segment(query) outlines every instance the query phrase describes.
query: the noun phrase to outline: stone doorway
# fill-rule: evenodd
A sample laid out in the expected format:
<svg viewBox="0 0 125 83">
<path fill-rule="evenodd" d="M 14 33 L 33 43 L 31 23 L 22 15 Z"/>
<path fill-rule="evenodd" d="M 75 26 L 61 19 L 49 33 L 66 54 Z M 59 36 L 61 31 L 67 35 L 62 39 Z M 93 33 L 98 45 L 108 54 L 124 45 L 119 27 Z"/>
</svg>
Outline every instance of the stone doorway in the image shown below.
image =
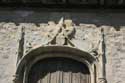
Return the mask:
<svg viewBox="0 0 125 83">
<path fill-rule="evenodd" d="M 84 64 L 75 60 L 70 59 L 66 58 L 49 58 L 39 61 L 35 64 L 34 64 L 29 72 L 28 77 L 28 83 L 91 83 L 90 80 L 90 73 L 88 67 Z"/>
</svg>

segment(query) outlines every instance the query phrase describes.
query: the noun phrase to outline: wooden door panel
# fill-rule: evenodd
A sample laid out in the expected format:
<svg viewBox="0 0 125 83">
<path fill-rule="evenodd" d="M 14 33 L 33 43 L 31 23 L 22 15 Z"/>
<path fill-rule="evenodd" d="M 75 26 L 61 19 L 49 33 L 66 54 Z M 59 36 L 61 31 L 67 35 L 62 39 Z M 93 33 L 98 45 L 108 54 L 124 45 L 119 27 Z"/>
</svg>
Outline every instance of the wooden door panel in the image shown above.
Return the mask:
<svg viewBox="0 0 125 83">
<path fill-rule="evenodd" d="M 54 59 L 47 59 L 39 62 L 32 67 L 30 72 L 29 75 L 28 79 L 28 83 L 91 83 L 89 82 L 90 78 L 90 74 L 87 67 L 83 64 L 79 62 L 69 59 L 64 59 L 56 58 Z"/>
</svg>

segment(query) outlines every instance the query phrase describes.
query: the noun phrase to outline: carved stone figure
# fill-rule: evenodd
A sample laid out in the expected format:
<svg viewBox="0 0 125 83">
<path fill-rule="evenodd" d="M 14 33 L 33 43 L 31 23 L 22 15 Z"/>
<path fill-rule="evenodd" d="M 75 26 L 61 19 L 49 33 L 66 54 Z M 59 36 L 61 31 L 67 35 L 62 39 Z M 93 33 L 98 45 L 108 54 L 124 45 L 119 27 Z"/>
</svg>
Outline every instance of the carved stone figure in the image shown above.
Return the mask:
<svg viewBox="0 0 125 83">
<path fill-rule="evenodd" d="M 42 39 L 45 43 L 43 44 L 46 45 L 51 44 L 54 39 L 54 38 L 56 34 L 57 33 L 58 33 L 56 25 L 54 21 L 49 21 L 48 23 L 48 27 L 47 25 L 44 29 L 43 27 L 42 35 Z"/>
<path fill-rule="evenodd" d="M 64 23 L 65 27 L 64 28 L 64 34 L 69 38 L 70 38 L 74 35 L 72 35 L 74 31 L 75 27 L 74 29 L 72 20 L 65 20 Z"/>
<path fill-rule="evenodd" d="M 74 45 L 71 40 L 73 37 L 75 32 L 75 28 L 74 28 L 72 20 L 68 19 L 66 20 L 64 20 L 64 27 L 62 29 L 63 35 L 64 33 L 65 40 L 65 44 L 68 45 L 74 46 Z"/>
<path fill-rule="evenodd" d="M 44 36 L 51 38 L 55 29 L 54 27 L 56 26 L 55 22 L 51 21 L 49 21 L 48 24 L 47 28 L 46 26 L 45 29 L 47 31 L 44 32 Z"/>
<path fill-rule="evenodd" d="M 57 39 L 57 35 L 59 39 L 62 38 L 63 38 L 63 33 L 61 33 L 63 25 L 63 19 L 62 17 L 58 24 L 53 27 L 54 30 L 52 32 L 51 31 L 49 35 L 52 35 L 52 37 L 50 41 L 48 42 L 51 44 L 57 44 L 61 42 L 56 41 Z M 63 39 L 62 41 L 64 41 Z M 50 26 L 50 28 L 51 28 L 51 27 Z"/>
<path fill-rule="evenodd" d="M 51 21 L 48 22 L 48 26 L 44 29 L 46 29 L 44 33 L 44 37 L 46 37 L 44 39 L 48 40 L 48 43 L 45 44 L 48 45 L 50 44 L 51 45 L 55 44 L 53 45 L 67 45 L 69 42 L 71 44 L 70 38 L 71 39 L 75 30 L 74 29 L 72 20 L 66 20 L 64 21 L 62 17 L 58 24 L 55 24 L 55 22 Z"/>
</svg>

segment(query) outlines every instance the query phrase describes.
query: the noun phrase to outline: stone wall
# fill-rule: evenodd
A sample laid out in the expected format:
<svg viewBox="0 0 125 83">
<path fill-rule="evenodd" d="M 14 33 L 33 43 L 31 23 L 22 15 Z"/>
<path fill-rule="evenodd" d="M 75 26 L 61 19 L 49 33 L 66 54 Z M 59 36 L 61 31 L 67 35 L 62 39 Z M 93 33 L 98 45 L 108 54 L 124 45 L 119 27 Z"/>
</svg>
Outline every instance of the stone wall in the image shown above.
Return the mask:
<svg viewBox="0 0 125 83">
<path fill-rule="evenodd" d="M 8 24 L 0 23 L 0 83 L 12 83 L 14 72 L 15 74 L 17 60 L 18 52 L 19 42 L 20 36 L 20 32 L 19 28 L 18 28 L 13 24 Z"/>
<path fill-rule="evenodd" d="M 120 31 L 113 30 L 115 29 L 112 27 L 105 26 L 105 33 L 106 37 L 105 35 L 106 49 L 106 76 L 108 77 L 106 77 L 108 81 L 108 83 L 124 83 L 125 81 L 125 65 L 124 67 L 125 63 L 125 55 L 124 57 L 125 53 L 125 44 L 124 46 L 125 40 L 125 27 L 121 27 Z"/>
<path fill-rule="evenodd" d="M 94 34 L 95 33 L 95 29 L 99 30 L 102 26 L 104 28 L 104 32 L 105 38 L 104 36 L 105 44 L 105 57 L 104 57 L 106 65 L 105 67 L 106 71 L 105 71 L 107 82 L 108 83 L 124 83 L 125 81 L 125 55 L 125 28 L 124 24 L 125 20 L 124 19 L 125 17 L 123 13 L 119 13 L 115 14 L 111 13 L 105 13 L 102 15 L 101 16 L 102 13 L 93 12 L 91 13 L 83 13 L 85 12 L 79 13 L 72 13 L 71 15 L 68 13 L 60 13 L 62 14 L 56 13 L 45 13 L 37 12 L 35 13 L 30 11 L 26 12 L 27 11 L 23 12 L 26 14 L 22 14 L 23 11 L 14 11 L 10 12 L 13 14 L 9 14 L 10 11 L 0 11 L 0 21 L 1 21 L 0 26 L 0 83 L 12 83 L 13 76 L 16 70 L 16 66 L 18 55 L 21 51 L 21 49 L 20 45 L 24 45 L 22 47 L 24 51 L 22 54 L 25 54 L 27 50 L 26 47 L 30 48 L 30 44 L 31 45 L 33 45 L 31 47 L 34 47 L 42 43 L 43 43 L 41 35 L 42 33 L 41 28 L 44 28 L 47 24 L 46 22 L 54 19 L 55 21 L 62 16 L 63 16 L 70 18 L 71 16 L 75 23 L 76 22 L 79 27 L 87 28 L 89 29 L 83 29 Z M 25 26 L 25 29 L 23 30 L 22 31 L 22 26 Z M 25 35 L 24 38 L 22 37 L 23 31 Z M 24 39 L 24 43 L 20 40 Z M 32 42 L 32 44 L 26 43 L 28 42 Z M 7 21 L 11 21 L 12 18 L 12 22 L 9 22 L 9 24 Z M 33 23 L 27 23 L 28 21 Z M 34 24 L 35 20 L 36 22 L 36 24 Z M 77 23 L 81 23 L 81 25 L 80 25 Z M 5 23 L 3 22 L 7 22 L 8 23 Z M 43 22 L 41 21 L 44 20 Z M 24 23 L 21 22 L 26 22 Z M 17 23 L 16 21 L 17 19 Z"/>
</svg>

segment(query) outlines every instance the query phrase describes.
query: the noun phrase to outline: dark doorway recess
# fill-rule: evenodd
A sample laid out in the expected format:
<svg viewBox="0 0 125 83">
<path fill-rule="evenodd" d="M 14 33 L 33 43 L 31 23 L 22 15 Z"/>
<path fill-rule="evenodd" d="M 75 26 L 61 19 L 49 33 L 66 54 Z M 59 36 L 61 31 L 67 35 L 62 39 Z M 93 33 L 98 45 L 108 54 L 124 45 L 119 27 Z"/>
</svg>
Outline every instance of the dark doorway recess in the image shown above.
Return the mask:
<svg viewBox="0 0 125 83">
<path fill-rule="evenodd" d="M 36 63 L 31 69 L 28 76 L 28 83 L 90 83 L 90 73 L 88 67 L 84 64 L 80 62 L 70 59 L 64 58 L 47 58 L 49 59 L 45 59 Z"/>
</svg>

